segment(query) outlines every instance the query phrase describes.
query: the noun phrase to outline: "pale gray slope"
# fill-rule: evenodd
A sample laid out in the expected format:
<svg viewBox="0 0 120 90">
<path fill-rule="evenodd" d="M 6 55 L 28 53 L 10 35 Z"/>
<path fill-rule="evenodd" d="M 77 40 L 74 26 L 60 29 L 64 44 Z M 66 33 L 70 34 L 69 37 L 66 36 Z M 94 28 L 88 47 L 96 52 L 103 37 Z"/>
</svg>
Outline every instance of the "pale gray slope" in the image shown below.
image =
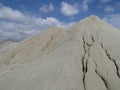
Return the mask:
<svg viewBox="0 0 120 90">
<path fill-rule="evenodd" d="M 74 26 L 68 31 L 65 30 L 60 28 L 55 27 L 48 30 L 35 37 L 28 39 L 22 42 L 14 49 L 8 52 L 1 55 L 0 56 L 0 89 L 3 90 L 120 90 L 120 70 L 119 72 L 120 66 L 120 31 L 114 28 L 98 18 L 99 17 L 93 16 L 91 16 L 84 19 Z"/>
<path fill-rule="evenodd" d="M 6 52 L 11 49 L 17 45 L 17 42 L 15 42 L 9 39 L 5 39 L 7 40 L 0 41 L 0 53 L 2 53 Z"/>
</svg>

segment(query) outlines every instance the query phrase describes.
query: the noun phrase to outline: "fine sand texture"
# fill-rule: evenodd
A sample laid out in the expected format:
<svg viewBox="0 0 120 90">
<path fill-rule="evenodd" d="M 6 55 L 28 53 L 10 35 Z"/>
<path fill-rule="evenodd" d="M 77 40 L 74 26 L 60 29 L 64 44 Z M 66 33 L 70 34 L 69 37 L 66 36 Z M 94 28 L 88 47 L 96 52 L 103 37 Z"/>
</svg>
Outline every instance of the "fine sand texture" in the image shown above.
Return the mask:
<svg viewBox="0 0 120 90">
<path fill-rule="evenodd" d="M 54 27 L 41 33 L 38 35 L 31 38 L 29 38 L 23 41 L 14 48 L 9 51 L 5 53 L 0 54 L 0 90 L 120 90 L 120 31 L 106 23 L 96 16 L 92 15 L 82 20 L 68 30 L 66 30 L 62 28 Z"/>
<path fill-rule="evenodd" d="M 0 53 L 4 53 L 15 47 L 17 44 L 17 42 L 15 42 L 9 39 L 4 40 L 0 41 Z"/>
</svg>

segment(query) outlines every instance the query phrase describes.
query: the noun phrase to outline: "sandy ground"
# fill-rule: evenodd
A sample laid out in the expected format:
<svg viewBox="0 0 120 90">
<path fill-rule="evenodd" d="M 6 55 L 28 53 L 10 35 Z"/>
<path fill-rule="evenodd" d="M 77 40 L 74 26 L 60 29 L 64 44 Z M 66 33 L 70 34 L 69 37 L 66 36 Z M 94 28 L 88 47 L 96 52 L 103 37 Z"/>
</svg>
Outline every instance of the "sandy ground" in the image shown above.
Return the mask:
<svg viewBox="0 0 120 90">
<path fill-rule="evenodd" d="M 79 22 L 69 30 L 65 30 L 62 28 L 54 27 L 34 37 L 27 39 L 22 42 L 15 48 L 7 52 L 0 55 L 0 89 L 3 90 L 120 90 L 120 41 L 119 43 L 120 37 L 120 31 L 106 23 L 97 17 L 92 15 L 84 19 Z"/>
</svg>

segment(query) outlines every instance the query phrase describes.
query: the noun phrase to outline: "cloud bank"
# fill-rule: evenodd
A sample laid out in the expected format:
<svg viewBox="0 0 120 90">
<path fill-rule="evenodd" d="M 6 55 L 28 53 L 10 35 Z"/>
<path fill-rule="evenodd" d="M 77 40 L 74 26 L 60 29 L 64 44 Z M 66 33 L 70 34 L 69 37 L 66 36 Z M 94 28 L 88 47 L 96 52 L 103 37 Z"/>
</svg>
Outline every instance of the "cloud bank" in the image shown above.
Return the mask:
<svg viewBox="0 0 120 90">
<path fill-rule="evenodd" d="M 74 23 L 72 22 L 73 23 L 68 23 L 62 22 L 57 19 L 53 17 L 42 18 L 40 17 L 36 17 L 29 14 L 25 14 L 17 10 L 13 10 L 12 8 L 8 7 L 5 6 L 1 4 L 0 7 L 0 39 L 9 39 L 7 38 L 18 41 L 26 38 L 27 37 L 37 34 L 37 33 L 42 31 L 52 26 L 67 27 L 71 26 Z"/>
</svg>

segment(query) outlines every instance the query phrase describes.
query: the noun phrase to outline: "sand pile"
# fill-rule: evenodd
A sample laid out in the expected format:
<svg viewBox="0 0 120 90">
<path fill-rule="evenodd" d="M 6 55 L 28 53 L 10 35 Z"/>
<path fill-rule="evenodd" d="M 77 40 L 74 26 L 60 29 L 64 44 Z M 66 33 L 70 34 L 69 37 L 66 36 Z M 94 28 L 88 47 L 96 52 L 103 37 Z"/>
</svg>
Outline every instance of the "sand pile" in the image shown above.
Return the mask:
<svg viewBox="0 0 120 90">
<path fill-rule="evenodd" d="M 0 55 L 0 89 L 3 90 L 120 90 L 120 41 L 119 43 L 120 37 L 120 31 L 106 23 L 97 17 L 92 15 L 84 19 L 79 22 L 69 30 L 65 30 L 62 28 L 54 27 L 34 37 L 27 39 L 22 42 L 15 48 L 5 53 Z"/>
</svg>

